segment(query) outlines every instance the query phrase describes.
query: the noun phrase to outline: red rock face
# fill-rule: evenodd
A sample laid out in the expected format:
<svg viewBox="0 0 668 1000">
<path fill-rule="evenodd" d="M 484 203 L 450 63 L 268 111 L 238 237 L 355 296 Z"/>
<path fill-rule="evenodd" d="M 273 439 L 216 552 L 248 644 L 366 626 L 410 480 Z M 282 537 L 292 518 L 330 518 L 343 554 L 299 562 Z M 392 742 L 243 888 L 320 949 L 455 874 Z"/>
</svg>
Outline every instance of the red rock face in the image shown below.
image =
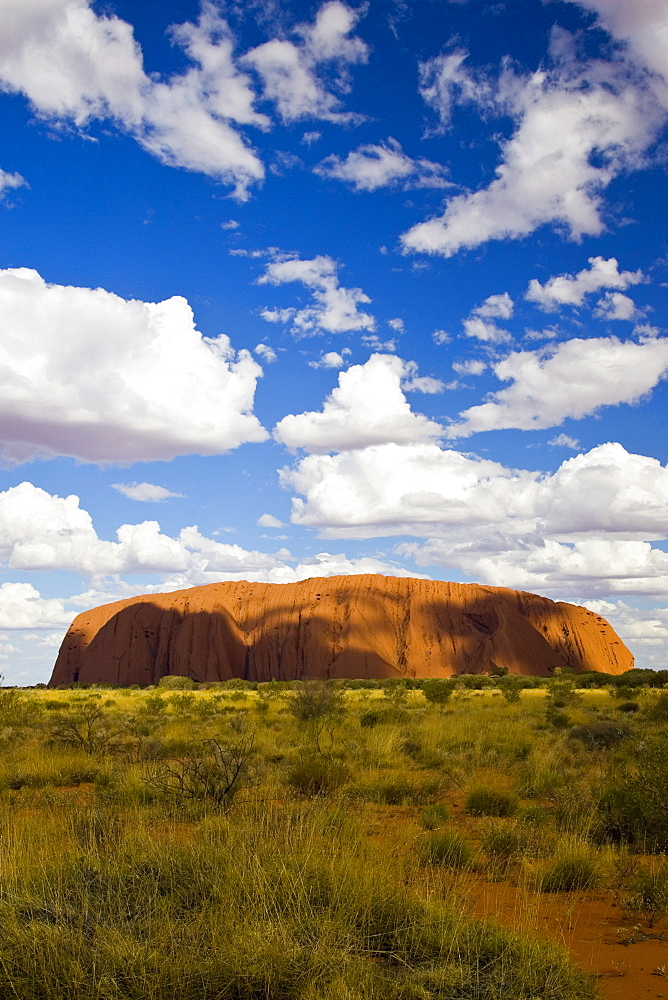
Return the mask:
<svg viewBox="0 0 668 1000">
<path fill-rule="evenodd" d="M 504 588 L 372 575 L 314 578 L 293 584 L 221 583 L 164 594 L 141 596 L 96 608 L 77 616 L 64 639 L 49 685 L 59 686 L 73 681 L 152 685 L 168 674 L 186 675 L 203 682 L 241 677 L 255 681 L 331 678 L 449 677 L 459 673 L 479 673 L 506 666 L 512 674 L 548 676 L 558 667 L 577 671 L 596 670 L 619 675 L 633 666 L 633 657 L 608 623 L 588 609 Z"/>
</svg>

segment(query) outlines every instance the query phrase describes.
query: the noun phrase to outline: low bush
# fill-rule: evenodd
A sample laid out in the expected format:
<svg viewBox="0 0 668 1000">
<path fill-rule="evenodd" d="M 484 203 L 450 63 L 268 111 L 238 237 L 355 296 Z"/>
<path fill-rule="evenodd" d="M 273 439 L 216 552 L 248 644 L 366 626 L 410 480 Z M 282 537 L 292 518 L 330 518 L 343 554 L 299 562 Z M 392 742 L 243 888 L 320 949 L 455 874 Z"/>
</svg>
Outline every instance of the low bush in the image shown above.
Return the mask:
<svg viewBox="0 0 668 1000">
<path fill-rule="evenodd" d="M 545 718 L 547 724 L 558 730 L 562 730 L 567 729 L 570 725 L 570 718 L 565 712 L 561 711 L 557 705 L 553 704 L 549 704 L 546 709 Z"/>
<path fill-rule="evenodd" d="M 624 897 L 622 905 L 627 909 L 641 911 L 647 915 L 651 927 L 668 909 L 668 862 L 664 861 L 653 870 L 644 869 L 637 873 L 630 883 L 628 894 Z"/>
<path fill-rule="evenodd" d="M 350 771 L 342 762 L 319 755 L 312 756 L 295 761 L 287 772 L 285 780 L 287 785 L 300 794 L 307 796 L 330 795 L 350 780 Z"/>
<path fill-rule="evenodd" d="M 449 701 L 456 686 L 456 681 L 451 679 L 425 679 L 422 685 L 422 689 L 424 696 L 428 702 L 436 705 L 443 706 Z"/>
<path fill-rule="evenodd" d="M 423 809 L 420 815 L 420 823 L 423 828 L 430 831 L 437 829 L 445 823 L 449 817 L 449 813 L 447 807 L 441 803 L 434 803 Z"/>
<path fill-rule="evenodd" d="M 623 742 L 629 736 L 629 729 L 627 724 L 620 722 L 620 723 L 601 721 L 572 727 L 568 735 L 569 739 L 577 740 L 590 749 L 609 749 Z"/>
<path fill-rule="evenodd" d="M 158 687 L 163 690 L 167 690 L 176 691 L 176 690 L 187 691 L 193 690 L 196 686 L 196 682 L 191 678 L 186 676 L 171 675 L 161 677 L 158 683 Z"/>
<path fill-rule="evenodd" d="M 372 728 L 378 725 L 387 724 L 393 724 L 405 722 L 410 718 L 408 712 L 404 709 L 389 706 L 382 708 L 380 707 L 367 710 L 360 715 L 360 726 L 363 728 Z"/>
<path fill-rule="evenodd" d="M 459 869 L 467 867 L 473 859 L 473 849 L 469 841 L 456 831 L 452 830 L 443 830 L 429 833 L 418 845 L 418 854 L 423 864 Z"/>
<path fill-rule="evenodd" d="M 563 847 L 557 850 L 554 856 L 544 864 L 537 874 L 536 881 L 537 888 L 544 892 L 572 891 L 586 889 L 592 889 L 601 885 L 603 880 L 603 873 L 599 862 L 589 849 L 583 846 L 575 845 Z"/>
<path fill-rule="evenodd" d="M 647 711 L 647 717 L 653 721 L 663 723 L 668 722 L 668 692 L 663 692 Z"/>
<path fill-rule="evenodd" d="M 602 836 L 615 843 L 625 843 L 650 853 L 668 852 L 668 811 L 665 806 L 668 799 L 668 734 L 664 733 L 636 741 L 626 753 L 614 762 L 599 797 L 598 805 Z"/>
<path fill-rule="evenodd" d="M 504 859 L 512 857 L 520 851 L 522 844 L 522 839 L 515 826 L 503 825 L 495 825 L 489 828 L 483 837 L 481 846 L 485 854 Z"/>
<path fill-rule="evenodd" d="M 501 788 L 478 786 L 467 791 L 465 802 L 465 810 L 469 815 L 476 816 L 503 817 L 512 816 L 517 811 L 518 803 L 517 798 L 513 793 Z"/>
<path fill-rule="evenodd" d="M 351 796 L 364 801 L 393 806 L 421 805 L 427 803 L 442 791 L 442 783 L 437 777 L 421 781 L 401 774 L 391 777 L 380 777 L 373 780 L 359 783 L 351 789 Z"/>
<path fill-rule="evenodd" d="M 345 711 L 345 693 L 331 682 L 313 680 L 301 682 L 289 702 L 289 712 L 300 722 L 306 724 L 315 724 L 322 720 L 340 717 Z"/>
</svg>

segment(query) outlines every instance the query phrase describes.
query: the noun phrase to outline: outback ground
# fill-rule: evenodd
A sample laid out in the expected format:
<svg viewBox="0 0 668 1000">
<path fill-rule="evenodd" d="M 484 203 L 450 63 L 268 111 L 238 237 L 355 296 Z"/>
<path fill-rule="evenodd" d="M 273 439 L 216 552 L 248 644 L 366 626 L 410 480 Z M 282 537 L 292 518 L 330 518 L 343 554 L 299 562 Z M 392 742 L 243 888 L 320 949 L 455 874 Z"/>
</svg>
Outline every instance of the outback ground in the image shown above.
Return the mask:
<svg viewBox="0 0 668 1000">
<path fill-rule="evenodd" d="M 251 685 L 241 681 L 196 687 L 185 678 L 167 678 L 153 689 L 0 690 L 0 995 L 25 1000 L 421 1000 L 628 1000 L 668 997 L 668 699 L 660 688 L 632 687 L 628 679 L 584 690 L 577 678 L 562 676 L 526 689 L 512 679 L 461 678 L 456 682 L 366 682 Z"/>
</svg>

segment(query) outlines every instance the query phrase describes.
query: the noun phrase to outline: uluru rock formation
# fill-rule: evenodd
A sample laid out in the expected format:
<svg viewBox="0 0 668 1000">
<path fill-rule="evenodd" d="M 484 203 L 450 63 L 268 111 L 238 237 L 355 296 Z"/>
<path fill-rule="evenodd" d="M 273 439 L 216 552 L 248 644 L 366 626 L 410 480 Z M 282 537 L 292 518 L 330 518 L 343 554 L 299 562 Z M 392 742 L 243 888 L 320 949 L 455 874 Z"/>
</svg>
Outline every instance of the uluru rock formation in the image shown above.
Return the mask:
<svg viewBox="0 0 668 1000">
<path fill-rule="evenodd" d="M 49 686 L 60 686 L 74 681 L 151 685 L 167 674 L 186 675 L 202 682 L 242 677 L 254 681 L 330 678 L 448 677 L 460 673 L 481 673 L 500 666 L 515 674 L 549 676 L 558 668 L 619 674 L 633 667 L 633 657 L 606 620 L 585 608 L 503 588 L 376 575 L 312 578 L 292 584 L 233 582 L 214 584 L 170 593 L 140 596 L 95 608 L 77 616 L 63 641 Z"/>
</svg>

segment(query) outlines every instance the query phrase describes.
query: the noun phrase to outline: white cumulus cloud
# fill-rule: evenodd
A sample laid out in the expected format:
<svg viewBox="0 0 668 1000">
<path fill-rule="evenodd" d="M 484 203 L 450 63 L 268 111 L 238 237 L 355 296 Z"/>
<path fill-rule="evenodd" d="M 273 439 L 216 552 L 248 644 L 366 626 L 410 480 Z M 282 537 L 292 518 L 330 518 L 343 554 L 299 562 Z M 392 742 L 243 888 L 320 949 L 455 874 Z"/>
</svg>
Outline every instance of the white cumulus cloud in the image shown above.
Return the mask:
<svg viewBox="0 0 668 1000">
<path fill-rule="evenodd" d="M 631 298 L 620 292 L 606 292 L 605 296 L 599 301 L 594 311 L 594 315 L 601 318 L 609 320 L 634 321 L 643 315 L 643 311 L 638 309 Z"/>
<path fill-rule="evenodd" d="M 523 238 L 542 225 L 552 224 L 576 241 L 584 235 L 597 235 L 604 230 L 602 192 L 623 170 L 640 167 L 666 116 L 651 87 L 637 80 L 638 73 L 620 60 L 581 62 L 574 53 L 570 35 L 557 28 L 553 33 L 550 63 L 531 74 L 519 76 L 507 64 L 496 81 L 467 71 L 462 52 L 436 57 L 421 65 L 422 91 L 426 102 L 438 110 L 442 123 L 448 122 L 455 103 L 477 104 L 486 114 L 509 115 L 516 124 L 511 138 L 500 140 L 501 158 L 491 182 L 478 190 L 457 194 L 447 202 L 444 213 L 414 226 L 401 236 L 405 251 L 448 256 L 491 240 Z"/>
<path fill-rule="evenodd" d="M 43 598 L 31 584 L 20 582 L 5 582 L 0 587 L 0 627 L 4 629 L 36 629 L 60 627 L 65 628 L 69 625 L 73 614 L 65 609 L 65 602 L 57 598 Z"/>
<path fill-rule="evenodd" d="M 511 383 L 508 387 L 493 393 L 486 402 L 463 411 L 459 420 L 448 427 L 446 433 L 449 437 L 466 437 L 481 431 L 509 428 L 532 430 L 559 426 L 567 418 L 579 419 L 603 407 L 634 402 L 655 387 L 668 369 L 668 337 L 636 342 L 609 338 L 574 339 L 533 351 L 514 352 L 491 367 L 498 378 Z"/>
<path fill-rule="evenodd" d="M 453 362 L 452 365 L 453 370 L 459 374 L 464 375 L 469 375 L 478 376 L 484 373 L 487 368 L 487 363 L 481 360 L 475 359 L 468 359 L 460 362 Z"/>
<path fill-rule="evenodd" d="M 548 445 L 552 447 L 565 447 L 578 452 L 580 449 L 579 441 L 572 437 L 563 433 L 561 433 L 548 441 Z"/>
<path fill-rule="evenodd" d="M 383 143 L 361 145 L 343 158 L 333 154 L 327 157 L 314 169 L 314 173 L 322 177 L 339 180 L 351 184 L 355 191 L 373 191 L 383 187 L 401 186 L 404 190 L 414 188 L 440 188 L 450 186 L 446 168 L 440 164 L 422 158 L 413 159 L 404 152 L 399 142 L 390 137 Z"/>
<path fill-rule="evenodd" d="M 628 3 L 623 0 L 569 0 L 587 9 L 596 13 L 600 24 L 604 28 L 617 39 L 627 44 L 629 57 L 658 76 L 657 83 L 662 83 L 661 96 L 668 101 L 668 89 L 664 89 L 668 80 L 668 5 L 665 0 L 636 0 L 632 3 Z"/>
<path fill-rule="evenodd" d="M 302 309 L 288 308 L 263 310 L 261 314 L 266 321 L 290 323 L 292 331 L 297 335 L 306 336 L 323 331 L 334 333 L 375 329 L 375 318 L 369 314 L 359 310 L 359 305 L 371 303 L 370 299 L 360 288 L 345 288 L 340 285 L 337 273 L 339 265 L 328 255 L 319 255 L 312 259 L 304 260 L 292 256 L 281 257 L 269 263 L 265 272 L 258 280 L 260 284 L 280 285 L 297 281 L 310 290 L 315 305 Z"/>
<path fill-rule="evenodd" d="M 264 343 L 259 343 L 254 349 L 254 353 L 261 358 L 268 364 L 272 363 L 278 359 L 275 351 L 271 346 Z"/>
<path fill-rule="evenodd" d="M 98 537 L 90 513 L 80 508 L 78 496 L 61 497 L 52 495 L 27 481 L 0 494 L 0 558 L 9 569 L 23 571 L 69 570 L 96 579 L 111 575 L 145 573 L 186 573 L 196 570 L 232 574 L 268 570 L 282 564 L 282 560 L 275 555 L 243 549 L 240 545 L 223 543 L 202 535 L 195 525 L 183 528 L 176 538 L 163 534 L 157 521 L 145 521 L 138 524 L 123 524 L 117 529 L 115 542 Z"/>
<path fill-rule="evenodd" d="M 279 115 L 285 123 L 311 118 L 345 124 L 360 121 L 362 116 L 342 110 L 340 97 L 325 86 L 319 75 L 319 68 L 323 65 L 333 66 L 339 71 L 335 86 L 340 94 L 349 91 L 349 66 L 366 62 L 368 57 L 368 47 L 360 38 L 351 34 L 360 18 L 362 9 L 356 10 L 337 0 L 330 0 L 319 8 L 314 23 L 299 25 L 294 31 L 299 40 L 295 42 L 284 39 L 273 39 L 249 51 L 242 59 L 244 65 L 252 68 L 262 79 L 264 98 L 275 103 Z M 306 133 L 312 137 L 318 133 Z"/>
<path fill-rule="evenodd" d="M 599 256 L 589 258 L 589 266 L 574 275 L 565 274 L 550 278 L 544 285 L 532 278 L 525 294 L 525 299 L 535 303 L 544 311 L 555 311 L 564 305 L 575 307 L 581 306 L 587 296 L 605 289 L 614 289 L 622 291 L 632 285 L 640 283 L 643 279 L 642 271 L 620 271 L 617 259 L 613 257 L 608 259 Z"/>
<path fill-rule="evenodd" d="M 2 201 L 8 191 L 14 190 L 24 186 L 28 186 L 27 182 L 23 176 L 17 172 L 11 173 L 0 169 L 0 201 Z"/>
<path fill-rule="evenodd" d="M 569 458 L 552 474 L 508 469 L 499 464 L 426 442 L 414 444 L 379 444 L 331 455 L 311 454 L 281 472 L 282 485 L 294 491 L 292 522 L 319 530 L 322 537 L 367 538 L 373 536 L 412 535 L 423 541 L 402 542 L 395 551 L 425 567 L 437 567 L 446 578 L 457 572 L 484 583 L 550 594 L 563 599 L 611 594 L 668 595 L 668 555 L 650 543 L 666 538 L 667 523 L 668 469 L 653 458 L 628 453 L 620 444 L 609 443 Z"/>
<path fill-rule="evenodd" d="M 34 269 L 21 268 L 0 271 L 0 312 L 4 332 L 0 348 L 0 414 L 2 418 L 1 446 L 4 459 L 21 462 L 36 456 L 66 455 L 90 462 L 127 462 L 169 459 L 182 454 L 220 454 L 243 443 L 263 440 L 268 436 L 252 412 L 255 387 L 261 370 L 246 350 L 235 354 L 227 337 L 203 338 L 196 328 L 188 301 L 178 296 L 156 304 L 124 299 L 105 290 L 47 284 Z"/>
<path fill-rule="evenodd" d="M 325 368 L 336 369 L 344 367 L 347 362 L 347 358 L 351 353 L 350 349 L 345 348 L 340 352 L 323 352 L 318 360 L 308 362 L 309 366 L 313 368 Z"/>
<path fill-rule="evenodd" d="M 38 115 L 49 120 L 68 123 L 84 129 L 92 121 L 110 120 L 163 162 L 206 174 L 232 186 L 238 199 L 248 198 L 248 187 L 265 176 L 261 161 L 230 122 L 265 127 L 269 119 L 253 110 L 254 94 L 249 77 L 240 72 L 233 59 L 233 40 L 228 26 L 212 3 L 204 3 L 197 24 L 186 23 L 173 28 L 173 38 L 185 51 L 192 64 L 183 72 L 164 81 L 145 71 L 142 54 L 131 25 L 114 15 L 96 14 L 89 0 L 8 0 L 0 6 L 0 88 L 24 94 Z"/>
<path fill-rule="evenodd" d="M 361 448 L 371 444 L 393 441 L 419 441 L 439 436 L 442 432 L 442 426 L 420 414 L 413 413 L 402 390 L 402 382 L 416 379 L 416 366 L 394 356 L 375 354 L 363 365 L 355 365 L 339 375 L 339 384 L 325 400 L 322 411 L 287 415 L 275 426 L 274 438 L 292 450 L 300 448 L 313 452 Z"/>
<path fill-rule="evenodd" d="M 184 495 L 180 493 L 174 492 L 162 486 L 146 482 L 138 483 L 118 483 L 112 484 L 113 488 L 128 498 L 142 502 L 161 502 L 170 498 L 182 498 Z"/>
<path fill-rule="evenodd" d="M 479 306 L 473 309 L 471 314 L 463 323 L 464 334 L 468 337 L 491 343 L 501 343 L 512 339 L 509 332 L 499 327 L 494 321 L 498 318 L 507 320 L 512 317 L 514 309 L 514 303 L 508 292 L 500 294 L 491 295 Z"/>
<path fill-rule="evenodd" d="M 257 522 L 259 526 L 267 528 L 281 528 L 285 526 L 281 520 L 268 513 L 260 515 Z"/>
</svg>

